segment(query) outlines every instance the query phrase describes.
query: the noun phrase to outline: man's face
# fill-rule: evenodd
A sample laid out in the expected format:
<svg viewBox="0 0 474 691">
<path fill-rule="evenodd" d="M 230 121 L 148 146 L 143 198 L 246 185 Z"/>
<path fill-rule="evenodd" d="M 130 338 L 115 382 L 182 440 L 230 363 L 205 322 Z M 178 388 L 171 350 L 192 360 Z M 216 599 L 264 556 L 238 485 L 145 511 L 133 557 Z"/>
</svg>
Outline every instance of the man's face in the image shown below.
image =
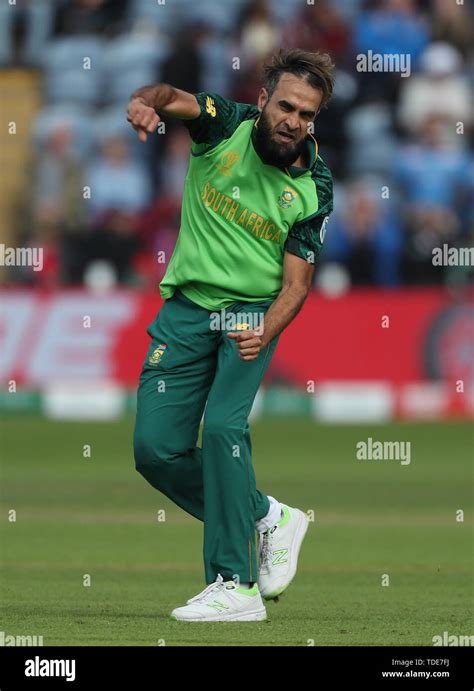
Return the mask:
<svg viewBox="0 0 474 691">
<path fill-rule="evenodd" d="M 258 107 L 261 113 L 256 133 L 256 147 L 259 154 L 266 164 L 285 167 L 294 163 L 304 150 L 304 142 L 308 132 L 308 126 L 314 119 L 319 109 L 323 95 L 321 90 L 315 89 L 304 79 L 291 74 L 282 74 L 276 88 L 270 99 L 265 88 L 261 89 L 258 101 Z"/>
</svg>

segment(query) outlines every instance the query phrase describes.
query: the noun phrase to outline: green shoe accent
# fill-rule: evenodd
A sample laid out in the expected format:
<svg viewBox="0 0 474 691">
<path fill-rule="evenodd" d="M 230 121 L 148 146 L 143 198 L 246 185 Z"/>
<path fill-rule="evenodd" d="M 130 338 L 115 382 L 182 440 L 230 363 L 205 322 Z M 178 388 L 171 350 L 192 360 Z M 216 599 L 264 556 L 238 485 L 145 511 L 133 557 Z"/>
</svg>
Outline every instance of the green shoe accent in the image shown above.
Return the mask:
<svg viewBox="0 0 474 691">
<path fill-rule="evenodd" d="M 287 563 L 288 548 L 284 548 L 279 550 L 274 550 L 273 555 L 275 557 L 272 563 L 272 565 L 278 565 Z"/>
<path fill-rule="evenodd" d="M 277 525 L 281 528 L 285 526 L 286 525 L 288 521 L 290 516 L 289 511 L 287 506 L 282 504 L 282 511 L 283 515 Z"/>
<path fill-rule="evenodd" d="M 236 593 L 237 592 L 241 594 L 249 596 L 253 596 L 257 595 L 259 591 L 258 584 L 256 582 L 252 588 L 244 588 L 240 586 L 239 585 L 236 589 Z"/>
<path fill-rule="evenodd" d="M 206 603 L 208 607 L 214 608 L 219 614 L 223 610 L 230 609 L 230 606 L 224 603 L 215 600 L 211 603 Z"/>
</svg>

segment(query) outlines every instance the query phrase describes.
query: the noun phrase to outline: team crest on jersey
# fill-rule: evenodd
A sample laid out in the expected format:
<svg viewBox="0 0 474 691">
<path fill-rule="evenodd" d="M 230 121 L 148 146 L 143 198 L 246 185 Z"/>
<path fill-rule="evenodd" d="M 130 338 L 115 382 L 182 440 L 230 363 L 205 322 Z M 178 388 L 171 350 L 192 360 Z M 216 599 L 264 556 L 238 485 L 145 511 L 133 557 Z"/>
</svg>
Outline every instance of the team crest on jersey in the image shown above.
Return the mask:
<svg viewBox="0 0 474 691">
<path fill-rule="evenodd" d="M 281 207 L 285 209 L 290 208 L 297 196 L 296 192 L 288 187 L 286 187 L 278 199 L 278 203 Z"/>
<path fill-rule="evenodd" d="M 233 167 L 236 165 L 240 157 L 239 153 L 235 151 L 226 151 L 221 155 L 219 163 L 215 164 L 221 174 L 227 177 L 231 175 Z"/>
<path fill-rule="evenodd" d="M 164 353 L 167 348 L 167 344 L 161 344 L 156 348 L 155 348 L 153 352 L 149 358 L 149 364 L 152 365 L 157 365 L 162 357 Z"/>
<path fill-rule="evenodd" d="M 206 99 L 206 112 L 210 114 L 212 118 L 213 117 L 216 117 L 216 109 L 214 100 L 210 97 L 208 96 Z"/>
</svg>

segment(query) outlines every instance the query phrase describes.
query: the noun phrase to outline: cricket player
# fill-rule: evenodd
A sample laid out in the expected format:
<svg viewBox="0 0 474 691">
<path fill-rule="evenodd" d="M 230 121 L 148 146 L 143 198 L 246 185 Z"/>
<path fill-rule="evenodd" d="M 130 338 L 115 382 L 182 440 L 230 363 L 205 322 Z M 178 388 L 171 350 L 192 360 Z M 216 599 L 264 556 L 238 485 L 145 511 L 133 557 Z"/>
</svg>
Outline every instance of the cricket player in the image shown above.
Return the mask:
<svg viewBox="0 0 474 691">
<path fill-rule="evenodd" d="M 327 217 L 333 209 L 332 178 L 312 134 L 313 121 L 332 96 L 334 80 L 330 56 L 297 49 L 276 53 L 264 67 L 265 81 L 255 105 L 237 103 L 213 93 L 188 93 L 167 84 L 142 87 L 132 94 L 127 117 L 143 142 L 156 131 L 162 114 L 180 119 L 191 135 L 192 149 L 184 187 L 180 233 L 159 291 L 165 302 L 147 332 L 152 340 L 140 376 L 134 446 L 136 467 L 146 481 L 204 524 L 204 563 L 207 588 L 170 613 L 173 619 L 185 621 L 258 621 L 266 618 L 265 600 L 276 599 L 295 577 L 299 552 L 308 525 L 306 515 L 257 489 L 252 459 L 248 419 L 257 390 L 268 367 L 280 334 L 299 312 L 311 287 L 315 262 L 323 244 Z M 198 433 L 203 414 L 202 446 L 197 446 Z"/>
</svg>

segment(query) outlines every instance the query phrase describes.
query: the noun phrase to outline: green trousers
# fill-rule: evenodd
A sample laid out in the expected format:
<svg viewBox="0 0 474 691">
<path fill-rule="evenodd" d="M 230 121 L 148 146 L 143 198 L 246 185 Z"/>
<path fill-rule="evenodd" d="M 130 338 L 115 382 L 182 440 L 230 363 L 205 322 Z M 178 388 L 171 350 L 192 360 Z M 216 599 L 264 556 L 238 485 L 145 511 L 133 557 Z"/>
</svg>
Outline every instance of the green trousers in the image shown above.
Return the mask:
<svg viewBox="0 0 474 691">
<path fill-rule="evenodd" d="M 166 301 L 147 331 L 152 339 L 139 381 L 134 446 L 136 468 L 150 484 L 183 509 L 204 523 L 204 545 L 203 549 L 206 583 L 214 582 L 219 572 L 225 578 L 239 577 L 241 582 L 252 582 L 258 579 L 255 539 L 255 521 L 264 517 L 269 511 L 269 499 L 257 489 L 251 454 L 251 444 L 248 419 L 254 399 L 278 341 L 278 336 L 262 350 L 255 361 L 240 360 L 236 343 L 226 335 L 228 331 L 234 331 L 250 322 L 251 329 L 273 302 L 236 303 L 225 309 L 225 319 L 216 320 L 217 313 L 201 308 L 178 291 Z M 199 427 L 205 410 L 201 448 L 197 447 Z"/>
</svg>

